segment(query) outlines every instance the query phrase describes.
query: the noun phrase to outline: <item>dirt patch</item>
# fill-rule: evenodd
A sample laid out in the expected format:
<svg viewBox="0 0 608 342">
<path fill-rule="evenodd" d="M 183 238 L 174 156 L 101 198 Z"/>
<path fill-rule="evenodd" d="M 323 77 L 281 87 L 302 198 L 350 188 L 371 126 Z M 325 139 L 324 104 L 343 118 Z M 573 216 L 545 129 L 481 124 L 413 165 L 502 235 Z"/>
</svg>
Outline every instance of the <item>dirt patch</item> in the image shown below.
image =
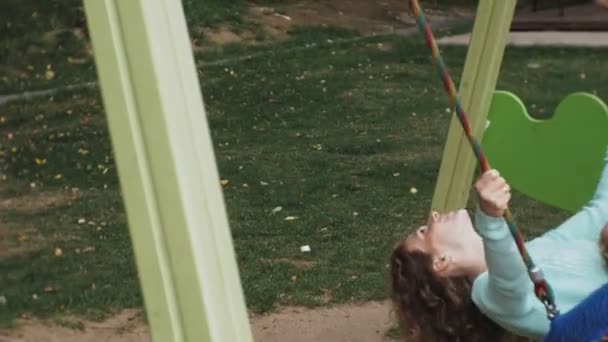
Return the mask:
<svg viewBox="0 0 608 342">
<path fill-rule="evenodd" d="M 64 192 L 33 192 L 22 196 L 10 198 L 2 200 L 0 200 L 0 210 L 6 210 L 15 211 L 21 214 L 34 214 L 43 210 L 68 204 L 77 199 L 78 195 L 76 192 L 72 192 L 68 193 Z"/>
<path fill-rule="evenodd" d="M 407 2 L 399 0 L 372 1 L 366 0 L 353 0 L 343 1 L 321 0 L 316 2 L 305 1 L 275 9 L 266 7 L 252 7 L 251 11 L 265 27 L 269 27 L 279 31 L 284 32 L 298 26 L 334 26 L 353 29 L 364 35 L 371 35 L 396 32 L 414 26 L 415 21 L 409 13 Z M 449 16 L 470 16 L 469 10 L 453 9 L 445 11 L 426 9 L 425 13 L 429 22 L 435 22 L 443 20 Z"/>
<path fill-rule="evenodd" d="M 44 245 L 44 237 L 39 231 L 35 229 L 29 224 L 24 223 L 18 224 L 7 222 L 2 222 L 0 225 L 0 258 L 6 258 L 14 256 L 21 256 L 26 254 L 30 251 L 35 250 Z"/>
<path fill-rule="evenodd" d="M 362 305 L 349 305 L 311 310 L 292 308 L 285 309 L 277 313 L 252 318 L 252 329 L 256 341 L 271 342 L 281 342 L 285 341 L 296 342 L 322 341 L 333 342 L 364 342 L 387 341 L 386 332 L 394 326 L 389 304 L 372 302 Z"/>
<path fill-rule="evenodd" d="M 103 322 L 87 322 L 81 321 L 80 329 L 76 329 L 60 326 L 46 322 L 34 320 L 18 322 L 18 328 L 11 330 L 0 331 L 0 342 L 38 342 L 42 341 L 51 342 L 91 342 L 95 341 L 122 342 L 139 342 L 150 341 L 148 329 L 141 319 L 141 313 L 137 310 L 125 310 L 119 314 Z"/>
<path fill-rule="evenodd" d="M 363 35 L 373 35 L 389 33 L 394 33 L 414 27 L 415 23 L 414 19 L 410 16 L 407 1 L 399 0 L 372 1 L 366 0 L 351 0 L 345 1 L 320 0 L 316 1 L 303 1 L 292 4 L 273 7 L 251 6 L 249 18 L 254 22 L 260 24 L 261 29 L 268 38 L 275 40 L 280 40 L 288 37 L 290 31 L 297 27 L 312 26 L 330 26 L 356 30 Z M 236 34 L 227 27 L 223 27 L 213 30 L 202 30 L 208 40 L 216 44 L 239 43 L 255 43 L 255 34 L 249 31 Z M 438 23 L 457 17 L 467 17 L 473 15 L 470 10 L 462 9 L 436 10 L 426 9 L 425 13 L 428 21 L 432 23 Z"/>
<path fill-rule="evenodd" d="M 261 258 L 260 260 L 262 263 L 271 264 L 289 264 L 299 269 L 303 269 L 305 270 L 314 268 L 317 264 L 317 262 L 304 260 L 294 260 L 286 258 L 272 259 Z"/>
<path fill-rule="evenodd" d="M 18 222 L 4 221 L 0 223 L 0 257 L 4 258 L 19 255 L 24 255 L 45 245 L 48 241 L 30 222 Z M 23 215 L 34 215 L 39 212 L 71 204 L 78 198 L 78 192 L 33 192 L 17 197 L 13 197 L 0 200 L 0 211 L 9 211 Z"/>
<path fill-rule="evenodd" d="M 254 36 L 251 32 L 248 31 L 238 34 L 230 30 L 230 28 L 226 26 L 222 26 L 215 29 L 207 29 L 203 30 L 203 33 L 208 40 L 212 43 L 221 45 L 228 44 L 245 42 L 249 42 L 253 40 Z"/>
<path fill-rule="evenodd" d="M 286 308 L 276 313 L 259 316 L 255 315 L 250 318 L 251 322 L 254 340 L 258 342 L 307 342 L 311 341 L 324 342 L 380 342 L 391 341 L 385 334 L 394 326 L 389 304 L 372 302 L 361 305 L 345 305 L 318 309 Z M 139 342 L 150 341 L 149 332 L 138 311 L 132 310 L 126 310 L 106 321 L 99 323 L 83 322 L 81 331 L 38 321 L 21 322 L 17 329 L 0 331 L 0 342 L 91 342 L 95 341 L 122 342 Z"/>
</svg>

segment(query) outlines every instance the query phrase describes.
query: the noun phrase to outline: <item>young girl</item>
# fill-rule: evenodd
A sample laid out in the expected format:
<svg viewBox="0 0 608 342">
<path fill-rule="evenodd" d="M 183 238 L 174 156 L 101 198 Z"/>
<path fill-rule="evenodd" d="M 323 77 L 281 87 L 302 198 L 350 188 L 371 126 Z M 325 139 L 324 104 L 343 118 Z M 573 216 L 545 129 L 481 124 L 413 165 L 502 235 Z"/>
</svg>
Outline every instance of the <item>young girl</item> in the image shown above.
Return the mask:
<svg viewBox="0 0 608 342">
<path fill-rule="evenodd" d="M 392 297 L 402 325 L 414 340 L 427 341 L 485 341 L 496 340 L 506 333 L 500 327 L 524 336 L 542 338 L 550 329 L 544 306 L 533 294 L 533 287 L 524 264 L 502 216 L 510 199 L 510 187 L 495 169 L 483 174 L 475 185 L 480 202 L 475 215 L 477 232 L 467 212 L 463 210 L 442 215 L 434 212 L 427 225 L 421 227 L 396 246 L 391 259 L 391 277 Z M 527 243 L 527 249 L 536 263 L 544 272 L 554 291 L 556 303 L 561 312 L 566 312 L 581 302 L 590 294 L 608 282 L 608 271 L 598 247 L 601 232 L 608 221 L 608 150 L 604 170 L 592 201 L 584 208 L 558 227 Z"/>
</svg>

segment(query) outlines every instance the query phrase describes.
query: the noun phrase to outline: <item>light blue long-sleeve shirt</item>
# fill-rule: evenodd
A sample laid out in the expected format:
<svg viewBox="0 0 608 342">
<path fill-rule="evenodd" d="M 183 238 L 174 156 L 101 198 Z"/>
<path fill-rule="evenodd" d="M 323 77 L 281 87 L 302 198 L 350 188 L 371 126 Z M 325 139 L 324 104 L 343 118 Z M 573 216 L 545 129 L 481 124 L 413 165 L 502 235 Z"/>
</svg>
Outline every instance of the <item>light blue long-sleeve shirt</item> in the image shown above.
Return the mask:
<svg viewBox="0 0 608 342">
<path fill-rule="evenodd" d="M 608 221 L 608 152 L 607 150 L 604 169 L 593 199 L 580 211 L 558 227 L 526 243 L 527 248 L 534 261 L 543 271 L 547 280 L 554 290 L 556 304 L 561 312 L 566 312 L 584 300 L 588 295 L 608 282 L 608 269 L 603 262 L 598 245 L 601 230 Z M 484 242 L 485 255 L 488 271 L 481 274 L 473 282 L 472 299 L 483 313 L 508 330 L 520 335 L 536 338 L 540 338 L 549 332 L 550 323 L 547 318 L 545 308 L 533 294 L 533 285 L 528 276 L 527 271 L 503 218 L 489 217 L 478 209 L 475 215 L 476 227 Z"/>
</svg>

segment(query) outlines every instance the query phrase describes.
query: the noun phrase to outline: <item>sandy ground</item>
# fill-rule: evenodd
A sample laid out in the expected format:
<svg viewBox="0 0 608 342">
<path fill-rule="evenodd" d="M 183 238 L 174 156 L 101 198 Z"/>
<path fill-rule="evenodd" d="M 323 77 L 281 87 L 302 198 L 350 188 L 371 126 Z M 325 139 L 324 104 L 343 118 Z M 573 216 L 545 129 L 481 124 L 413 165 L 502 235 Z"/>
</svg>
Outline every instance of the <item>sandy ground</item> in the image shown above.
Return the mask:
<svg viewBox="0 0 608 342">
<path fill-rule="evenodd" d="M 374 302 L 356 306 L 352 305 L 338 306 L 313 310 L 296 308 L 287 308 L 273 314 L 261 316 L 255 316 L 251 318 L 252 329 L 255 341 L 260 342 L 307 342 L 311 341 L 328 342 L 383 342 L 392 341 L 385 334 L 393 325 L 389 304 Z M 71 329 L 40 321 L 21 321 L 17 329 L 0 331 L 0 342 L 146 342 L 151 340 L 149 334 L 147 326 L 141 321 L 139 312 L 134 310 L 126 310 L 104 322 L 84 322 L 84 330 Z"/>
</svg>

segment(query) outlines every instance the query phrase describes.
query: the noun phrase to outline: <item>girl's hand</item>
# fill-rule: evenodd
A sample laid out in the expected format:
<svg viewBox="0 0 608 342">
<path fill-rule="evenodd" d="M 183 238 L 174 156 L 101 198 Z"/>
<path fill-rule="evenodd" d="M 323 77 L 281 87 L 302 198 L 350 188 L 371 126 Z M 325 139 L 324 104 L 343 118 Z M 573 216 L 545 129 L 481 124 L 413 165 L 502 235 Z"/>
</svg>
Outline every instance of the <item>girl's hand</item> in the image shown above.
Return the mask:
<svg viewBox="0 0 608 342">
<path fill-rule="evenodd" d="M 487 215 L 498 218 L 503 216 L 511 197 L 510 188 L 505 179 L 501 177 L 497 170 L 491 170 L 484 173 L 478 180 L 475 185 L 478 196 L 480 209 Z"/>
</svg>

